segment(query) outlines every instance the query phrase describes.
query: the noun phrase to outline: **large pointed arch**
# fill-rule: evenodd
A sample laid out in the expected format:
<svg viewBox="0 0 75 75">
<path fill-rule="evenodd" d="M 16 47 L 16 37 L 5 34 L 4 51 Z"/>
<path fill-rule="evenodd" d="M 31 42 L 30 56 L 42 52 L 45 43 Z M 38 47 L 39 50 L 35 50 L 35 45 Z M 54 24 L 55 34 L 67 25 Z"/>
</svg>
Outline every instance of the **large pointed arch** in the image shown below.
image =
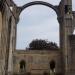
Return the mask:
<svg viewBox="0 0 75 75">
<path fill-rule="evenodd" d="M 58 6 L 55 6 L 49 3 L 42 1 L 32 1 L 34 2 L 30 2 L 20 7 L 21 11 L 21 12 L 28 7 L 34 5 L 44 5 L 50 8 L 52 8 L 56 13 L 58 17 L 60 14 L 58 8 Z"/>
<path fill-rule="evenodd" d="M 58 17 L 57 18 L 59 17 L 59 13 L 58 6 L 55 6 L 49 3 L 41 1 L 32 1 L 34 2 L 30 2 L 22 6 L 18 7 L 19 9 L 20 10 L 16 9 L 19 11 L 17 11 L 19 19 L 21 14 L 25 9 L 26 11 L 26 8 L 30 7 L 31 5 L 31 7 L 35 5 L 36 7 L 36 5 L 40 5 L 48 7 L 48 8 L 53 10 L 56 14 L 54 14 Z M 58 23 L 60 22 L 58 21 L 57 19 Z M 61 45 L 59 44 L 58 44 L 59 46 Z M 37 9 L 36 8 L 36 10 L 37 10 Z M 60 35 L 59 36 L 60 38 Z M 17 46 L 16 45 L 16 47 L 17 47 Z"/>
</svg>

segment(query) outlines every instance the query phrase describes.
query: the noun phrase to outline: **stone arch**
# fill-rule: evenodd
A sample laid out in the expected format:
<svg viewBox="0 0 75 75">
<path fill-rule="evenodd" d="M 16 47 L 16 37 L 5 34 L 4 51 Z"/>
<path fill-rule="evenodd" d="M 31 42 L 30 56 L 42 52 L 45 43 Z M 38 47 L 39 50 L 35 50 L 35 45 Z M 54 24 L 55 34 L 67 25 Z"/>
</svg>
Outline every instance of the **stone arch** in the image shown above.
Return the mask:
<svg viewBox="0 0 75 75">
<path fill-rule="evenodd" d="M 30 2 L 22 6 L 18 7 L 18 9 L 15 9 L 20 12 L 17 12 L 18 14 L 17 15 L 19 16 L 17 18 L 18 18 L 18 21 L 21 21 L 19 19 L 22 12 L 27 8 L 34 5 L 43 5 L 49 7 L 49 9 L 52 9 L 55 12 L 55 14 L 57 17 L 56 17 L 56 20 L 58 21 L 57 19 L 61 15 L 59 14 L 58 6 L 55 6 L 51 4 L 43 1 L 33 1 L 33 2 Z M 60 46 L 60 43 L 58 38 L 58 44 Z M 17 22 L 17 24 L 19 23 Z M 60 35 L 58 35 L 60 37 Z M 18 10 L 18 9 L 20 9 Z M 59 22 L 58 23 L 59 24 Z M 17 44 L 17 43 L 16 44 Z"/>
<path fill-rule="evenodd" d="M 25 9 L 30 6 L 35 5 L 44 5 L 50 8 L 51 8 L 56 12 L 57 16 L 61 15 L 59 13 L 58 6 L 55 6 L 49 3 L 42 1 L 32 1 L 34 2 L 30 2 L 26 4 L 19 8 L 21 9 L 20 12 L 20 13 Z"/>
</svg>

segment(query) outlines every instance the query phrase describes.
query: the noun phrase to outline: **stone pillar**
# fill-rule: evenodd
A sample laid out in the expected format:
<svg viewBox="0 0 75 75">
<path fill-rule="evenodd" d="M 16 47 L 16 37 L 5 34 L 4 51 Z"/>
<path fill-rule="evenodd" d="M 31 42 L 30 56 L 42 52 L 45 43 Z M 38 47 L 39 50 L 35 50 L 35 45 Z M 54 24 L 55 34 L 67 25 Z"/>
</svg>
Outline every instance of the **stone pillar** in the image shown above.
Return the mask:
<svg viewBox="0 0 75 75">
<path fill-rule="evenodd" d="M 3 24 L 2 20 L 3 22 L 2 13 L 0 10 L 0 75 L 5 75 L 5 56 L 3 48 L 3 39 L 2 41 L 3 37 L 2 39 L 3 31 Z"/>
<path fill-rule="evenodd" d="M 61 19 L 62 21 L 60 23 L 61 30 L 59 31 L 61 31 L 60 35 L 61 37 L 61 41 L 60 39 L 61 43 L 62 53 L 63 57 L 63 61 L 64 65 L 63 64 L 65 75 L 71 75 L 71 71 L 70 73 L 71 69 L 71 64 L 70 66 L 71 62 L 71 52 L 69 38 L 69 34 L 70 36 L 73 32 L 73 20 L 72 7 L 72 0 L 61 0 L 62 7 L 60 8 L 61 14 Z"/>
<path fill-rule="evenodd" d="M 9 53 L 8 66 L 8 74 L 11 75 L 13 74 L 13 55 L 15 48 L 15 41 L 16 43 L 15 39 L 16 41 L 16 37 L 15 33 L 16 29 L 15 19 L 12 15 L 11 22 L 11 27 L 10 40 Z"/>
<path fill-rule="evenodd" d="M 1 40 L 2 28 L 2 15 L 0 11 L 0 56 L 1 54 Z"/>
<path fill-rule="evenodd" d="M 1 40 L 2 28 L 2 14 L 0 10 L 0 75 L 2 75 L 2 53 L 1 44 Z"/>
</svg>

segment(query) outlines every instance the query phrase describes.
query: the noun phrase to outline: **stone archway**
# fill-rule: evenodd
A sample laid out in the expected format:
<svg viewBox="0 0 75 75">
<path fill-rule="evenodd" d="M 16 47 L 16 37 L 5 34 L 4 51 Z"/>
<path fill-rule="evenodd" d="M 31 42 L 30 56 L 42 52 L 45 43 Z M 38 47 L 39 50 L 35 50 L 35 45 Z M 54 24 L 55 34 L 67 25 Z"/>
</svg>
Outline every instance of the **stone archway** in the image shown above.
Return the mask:
<svg viewBox="0 0 75 75">
<path fill-rule="evenodd" d="M 16 7 L 16 11 L 17 15 L 16 13 L 17 24 L 19 20 L 19 17 L 22 11 L 28 7 L 34 5 L 43 5 L 53 9 L 56 13 L 58 18 L 59 16 L 60 18 L 60 14 L 61 15 L 59 10 L 59 6 L 56 6 L 55 4 L 55 6 L 47 2 L 41 1 L 32 1 L 34 2 L 30 2 L 22 6 Z"/>
<path fill-rule="evenodd" d="M 18 13 L 18 17 L 20 17 L 21 14 L 22 12 L 27 9 L 26 8 L 30 7 L 30 6 L 34 6 L 34 5 L 42 5 L 42 6 L 46 6 L 48 8 L 48 10 L 51 9 L 55 12 L 55 14 L 57 17 L 56 17 L 56 20 L 58 21 L 57 18 L 59 17 L 60 14 L 59 14 L 58 6 L 55 6 L 51 4 L 43 1 L 33 1 L 33 2 L 30 2 L 22 6 L 19 6 L 18 9 L 17 9 L 19 12 L 17 12 Z M 58 34 L 59 37 L 61 36 Z M 19 9 L 19 10 L 18 9 Z M 37 10 L 37 9 L 36 10 Z M 50 11 L 49 11 L 50 12 Z M 27 14 L 28 14 L 28 13 Z M 59 23 L 58 23 L 59 24 Z M 59 25 L 58 26 L 59 26 Z M 59 29 L 58 29 L 59 30 Z M 58 32 L 59 32 L 59 31 Z"/>
<path fill-rule="evenodd" d="M 30 2 L 26 4 L 19 8 L 22 10 L 20 10 L 21 12 L 28 7 L 34 5 L 44 5 L 50 8 L 51 8 L 56 12 L 57 16 L 61 15 L 59 13 L 58 6 L 55 6 L 49 3 L 42 1 L 32 1 L 34 2 Z"/>
</svg>

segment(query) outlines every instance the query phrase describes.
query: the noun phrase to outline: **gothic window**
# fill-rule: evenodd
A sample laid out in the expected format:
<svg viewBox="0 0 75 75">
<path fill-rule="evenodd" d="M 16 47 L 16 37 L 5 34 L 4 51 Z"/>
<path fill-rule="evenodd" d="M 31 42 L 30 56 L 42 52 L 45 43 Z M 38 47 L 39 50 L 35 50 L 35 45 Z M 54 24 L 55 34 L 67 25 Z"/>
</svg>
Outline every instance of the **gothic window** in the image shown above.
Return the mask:
<svg viewBox="0 0 75 75">
<path fill-rule="evenodd" d="M 24 60 L 23 59 L 20 63 L 20 72 L 24 72 L 25 70 L 25 68 L 26 64 Z"/>
<path fill-rule="evenodd" d="M 53 60 L 51 61 L 50 62 L 50 70 L 53 71 L 55 70 L 55 61 Z"/>
</svg>

